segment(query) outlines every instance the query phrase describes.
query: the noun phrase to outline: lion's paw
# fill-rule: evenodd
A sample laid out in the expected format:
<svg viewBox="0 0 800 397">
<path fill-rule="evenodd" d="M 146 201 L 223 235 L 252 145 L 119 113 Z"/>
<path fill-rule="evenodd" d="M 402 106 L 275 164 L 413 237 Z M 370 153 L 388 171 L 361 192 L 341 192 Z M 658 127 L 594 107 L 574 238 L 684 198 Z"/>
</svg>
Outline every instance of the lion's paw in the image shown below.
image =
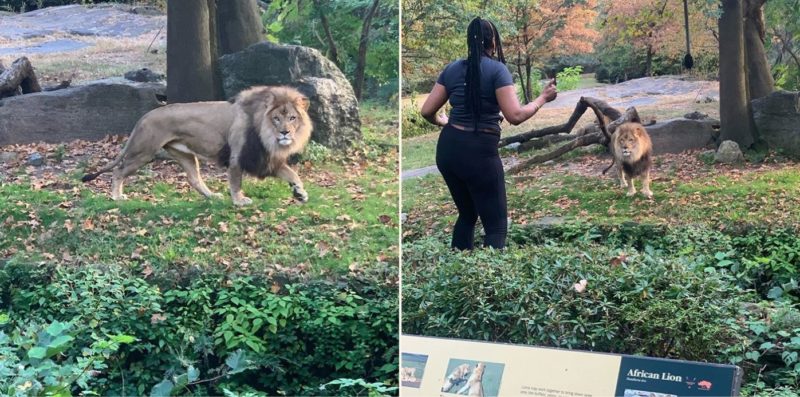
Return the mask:
<svg viewBox="0 0 800 397">
<path fill-rule="evenodd" d="M 307 202 L 309 198 L 308 193 L 303 189 L 298 187 L 294 187 L 292 190 L 293 194 L 293 197 L 297 200 L 303 203 Z"/>
<path fill-rule="evenodd" d="M 626 194 L 626 196 L 631 197 L 635 195 L 636 191 L 634 190 L 628 190 Z"/>
<path fill-rule="evenodd" d="M 213 199 L 221 199 L 225 196 L 221 193 L 213 193 L 213 192 L 205 196 L 208 198 Z"/>
<path fill-rule="evenodd" d="M 112 200 L 117 201 L 121 201 L 128 200 L 128 196 L 124 194 L 122 194 L 118 195 L 112 196 Z"/>
<path fill-rule="evenodd" d="M 233 199 L 234 206 L 235 205 L 240 206 L 244 206 L 249 205 L 253 203 L 252 199 L 242 196 L 243 197 Z"/>
<path fill-rule="evenodd" d="M 651 199 L 653 198 L 653 194 L 652 191 L 648 190 L 644 191 L 643 189 L 642 194 L 649 199 Z"/>
</svg>

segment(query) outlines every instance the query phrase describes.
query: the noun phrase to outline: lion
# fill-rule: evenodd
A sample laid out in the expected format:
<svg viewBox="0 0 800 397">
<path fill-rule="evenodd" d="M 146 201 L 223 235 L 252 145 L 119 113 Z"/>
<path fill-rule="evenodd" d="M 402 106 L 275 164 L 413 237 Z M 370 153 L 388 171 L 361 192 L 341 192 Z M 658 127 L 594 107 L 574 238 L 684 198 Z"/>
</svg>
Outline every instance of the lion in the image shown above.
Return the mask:
<svg viewBox="0 0 800 397">
<path fill-rule="evenodd" d="M 640 178 L 642 183 L 642 193 L 648 198 L 652 198 L 653 194 L 650 188 L 650 173 L 652 166 L 652 142 L 646 130 L 637 117 L 631 121 L 621 124 L 611 137 L 611 149 L 613 157 L 611 165 L 603 171 L 603 175 L 616 164 L 621 187 L 628 189 L 627 196 L 633 196 L 636 192 L 634 184 L 634 178 Z"/>
<path fill-rule="evenodd" d="M 450 373 L 446 379 L 444 384 L 441 390 L 443 392 L 449 392 L 450 390 L 461 386 L 462 383 L 466 382 L 467 379 L 472 370 L 469 364 L 464 363 L 458 366 Z"/>
<path fill-rule="evenodd" d="M 484 373 L 485 369 L 485 364 L 481 362 L 476 365 L 475 369 L 469 377 L 466 383 L 456 394 L 465 394 L 471 397 L 483 397 L 482 377 Z"/>
<path fill-rule="evenodd" d="M 308 115 L 309 100 L 298 91 L 289 87 L 258 86 L 243 91 L 229 101 L 223 101 L 171 104 L 148 112 L 137 123 L 123 149 L 113 161 L 97 171 L 84 176 L 81 181 L 88 182 L 113 169 L 112 198 L 118 200 L 127 198 L 122 192 L 124 179 L 152 160 L 162 147 L 177 161 L 186 172 L 190 185 L 207 198 L 222 198 L 221 194 L 212 192 L 204 183 L 199 171 L 199 160 L 218 163 L 227 168 L 231 198 L 235 205 L 247 205 L 253 202 L 241 192 L 242 173 L 262 178 L 269 176 L 277 177 L 289 183 L 294 198 L 301 202 L 308 201 L 308 195 L 297 173 L 287 165 L 287 158 L 303 149 L 311 136 L 312 124 Z"/>
</svg>

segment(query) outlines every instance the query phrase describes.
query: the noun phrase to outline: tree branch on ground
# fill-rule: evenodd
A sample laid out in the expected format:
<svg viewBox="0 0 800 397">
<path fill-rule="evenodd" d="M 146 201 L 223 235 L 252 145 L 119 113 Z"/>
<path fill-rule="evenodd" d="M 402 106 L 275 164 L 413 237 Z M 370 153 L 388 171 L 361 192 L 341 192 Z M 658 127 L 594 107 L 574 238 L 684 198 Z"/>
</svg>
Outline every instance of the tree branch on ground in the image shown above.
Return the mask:
<svg viewBox="0 0 800 397">
<path fill-rule="evenodd" d="M 626 122 L 639 119 L 638 113 L 634 107 L 628 108 L 624 114 L 612 107 L 606 102 L 597 98 L 581 97 L 567 122 L 563 124 L 549 127 L 539 130 L 535 130 L 501 139 L 499 145 L 501 147 L 514 143 L 521 143 L 521 149 L 526 150 L 543 147 L 547 144 L 568 141 L 568 143 L 561 146 L 550 152 L 534 156 L 512 166 L 505 171 L 509 174 L 516 174 L 534 165 L 555 159 L 575 149 L 595 144 L 600 144 L 606 146 L 610 145 L 610 138 L 618 126 Z M 598 125 L 591 125 L 580 129 L 573 134 L 561 135 L 556 134 L 570 133 L 587 109 L 592 109 L 598 120 Z"/>
</svg>

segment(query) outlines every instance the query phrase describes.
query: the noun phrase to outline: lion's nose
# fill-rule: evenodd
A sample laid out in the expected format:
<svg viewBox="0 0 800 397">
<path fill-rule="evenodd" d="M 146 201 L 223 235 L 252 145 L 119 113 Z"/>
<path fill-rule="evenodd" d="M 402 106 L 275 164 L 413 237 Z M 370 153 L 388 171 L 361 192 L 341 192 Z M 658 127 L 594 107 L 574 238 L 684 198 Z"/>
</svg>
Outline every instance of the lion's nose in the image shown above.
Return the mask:
<svg viewBox="0 0 800 397">
<path fill-rule="evenodd" d="M 289 131 L 287 130 L 283 130 L 285 131 L 280 131 L 280 134 L 284 135 L 284 136 L 289 134 Z"/>
</svg>

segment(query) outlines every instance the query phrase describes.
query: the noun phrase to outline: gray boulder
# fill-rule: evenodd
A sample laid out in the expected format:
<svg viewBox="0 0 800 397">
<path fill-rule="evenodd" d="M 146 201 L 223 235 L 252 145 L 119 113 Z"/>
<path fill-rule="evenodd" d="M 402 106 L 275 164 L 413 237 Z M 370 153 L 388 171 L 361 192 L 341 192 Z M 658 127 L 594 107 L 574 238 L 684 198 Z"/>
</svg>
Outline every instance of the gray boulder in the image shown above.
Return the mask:
<svg viewBox="0 0 800 397">
<path fill-rule="evenodd" d="M 41 141 L 53 143 L 64 142 L 77 139 L 98 140 L 109 134 L 128 134 L 142 115 L 161 105 L 153 88 L 121 84 L 96 83 L 54 91 L 29 94 L 0 99 L 0 146 L 12 144 L 21 144 Z"/>
<path fill-rule="evenodd" d="M 11 163 L 17 160 L 19 156 L 19 154 L 15 152 L 11 152 L 11 151 L 7 152 L 3 151 L 5 152 L 0 152 L 0 164 L 5 163 Z"/>
<path fill-rule="evenodd" d="M 43 156 L 39 153 L 35 152 L 28 156 L 27 160 L 27 164 L 31 166 L 40 166 L 44 164 L 45 160 Z"/>
<path fill-rule="evenodd" d="M 143 69 L 133 70 L 125 73 L 124 75 L 125 79 L 137 82 L 156 82 L 164 80 L 165 75 L 158 73 L 154 72 L 147 68 L 141 68 Z"/>
<path fill-rule="evenodd" d="M 284 45 L 263 42 L 255 44 L 240 52 L 223 56 L 219 61 L 225 97 L 231 98 L 246 88 L 257 85 L 288 85 L 296 88 L 309 98 L 311 103 L 309 114 L 314 124 L 313 140 L 326 146 L 337 148 L 344 148 L 362 139 L 358 103 L 351 86 L 343 74 L 333 62 L 314 49 L 300 46 Z"/>
<path fill-rule="evenodd" d="M 743 154 L 736 142 L 728 140 L 722 142 L 717 151 L 715 155 L 715 161 L 721 163 L 725 163 L 729 164 L 743 162 L 744 158 Z"/>
<path fill-rule="evenodd" d="M 791 157 L 800 158 L 800 92 L 777 91 L 767 96 L 751 101 L 755 123 L 761 137 L 766 141 L 769 147 Z"/>
<path fill-rule="evenodd" d="M 719 121 L 709 118 L 695 120 L 683 118 L 678 118 L 656 123 L 646 127 L 647 131 L 651 138 L 653 145 L 654 154 L 673 153 L 680 153 L 685 151 L 706 148 L 713 145 L 718 134 Z"/>
</svg>

